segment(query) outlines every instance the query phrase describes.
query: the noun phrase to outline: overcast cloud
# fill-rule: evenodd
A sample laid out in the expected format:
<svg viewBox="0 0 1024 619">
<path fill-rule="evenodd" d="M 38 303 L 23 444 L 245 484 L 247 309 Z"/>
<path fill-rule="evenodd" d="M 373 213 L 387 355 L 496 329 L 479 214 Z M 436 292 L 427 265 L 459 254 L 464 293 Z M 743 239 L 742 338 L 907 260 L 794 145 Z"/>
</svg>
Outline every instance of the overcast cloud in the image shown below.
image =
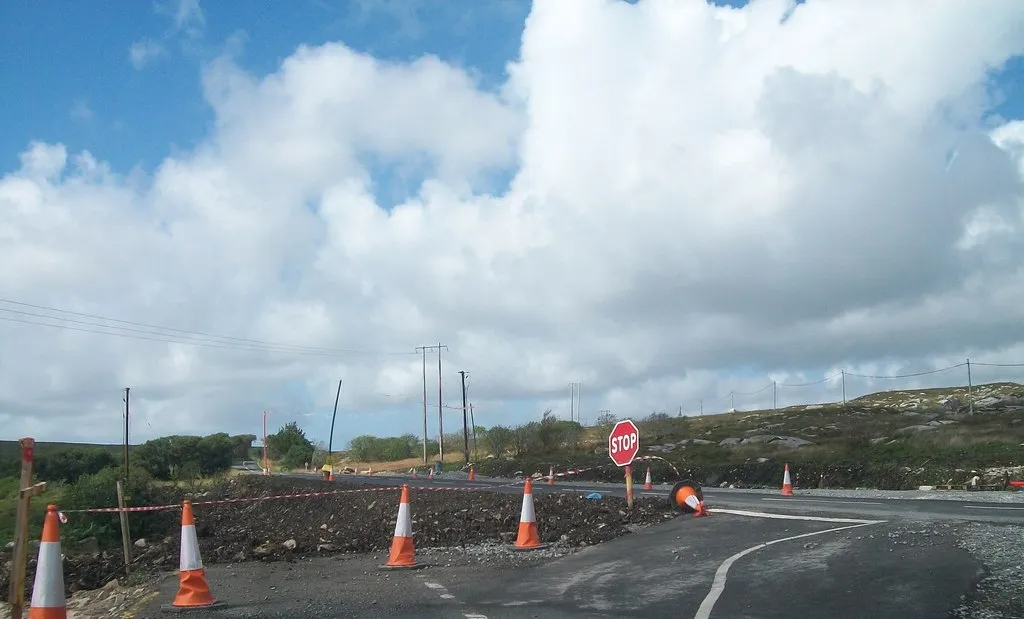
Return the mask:
<svg viewBox="0 0 1024 619">
<path fill-rule="evenodd" d="M 655 0 L 639 3 L 540 0 L 525 23 L 521 52 L 500 92 L 482 91 L 468 73 L 427 56 L 404 64 L 386 64 L 337 44 L 300 48 L 271 75 L 249 75 L 227 55 L 202 67 L 201 82 L 217 120 L 199 148 L 167 157 L 152 175 L 110 168 L 92 155 L 52 143 L 26 144 L 19 168 L 3 172 L 0 187 L 0 298 L 101 316 L 262 342 L 218 339 L 127 324 L 125 334 L 207 346 L 98 335 L 95 318 L 61 315 L 76 322 L 39 319 L 46 310 L 0 302 L 0 417 L 8 439 L 119 441 L 120 388 L 132 385 L 137 440 L 168 433 L 257 432 L 261 410 L 324 431 L 338 378 L 345 378 L 343 434 L 420 432 L 421 361 L 413 347 L 444 342 L 445 398 L 456 405 L 458 369 L 469 370 L 478 423 L 487 426 L 536 418 L 547 406 L 567 415 L 569 381 L 583 382 L 584 417 L 606 408 L 621 416 L 663 410 L 723 410 L 729 391 L 754 391 L 771 382 L 817 382 L 842 369 L 868 375 L 921 371 L 963 362 L 1024 363 L 1024 123 L 992 117 L 991 75 L 1024 49 L 1024 3 L 1014 0 L 929 2 L 924 20 L 920 0 L 808 2 L 788 15 L 789 1 L 764 0 L 742 10 Z M 388 210 L 374 200 L 380 170 L 404 166 L 428 172 L 416 196 Z M 779 387 L 780 403 L 838 398 L 835 379 L 802 389 Z M 974 381 L 1019 378 L 1024 369 L 980 367 Z M 851 395 L 913 383 L 849 379 Z M 428 392 L 436 400 L 436 357 L 428 357 Z M 771 388 L 736 406 L 771 405 Z M 918 380 L 964 383 L 960 370 Z"/>
</svg>

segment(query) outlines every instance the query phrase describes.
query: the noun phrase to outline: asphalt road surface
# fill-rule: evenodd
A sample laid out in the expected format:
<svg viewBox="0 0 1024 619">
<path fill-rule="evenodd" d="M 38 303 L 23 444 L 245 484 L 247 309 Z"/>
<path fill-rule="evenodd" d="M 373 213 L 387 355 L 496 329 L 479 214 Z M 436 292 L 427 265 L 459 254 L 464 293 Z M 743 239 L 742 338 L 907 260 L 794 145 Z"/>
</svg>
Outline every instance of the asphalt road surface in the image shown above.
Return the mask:
<svg viewBox="0 0 1024 619">
<path fill-rule="evenodd" d="M 375 617 L 486 619 L 678 618 L 721 619 L 825 618 L 830 619 L 893 619 L 946 617 L 971 596 L 984 571 L 976 558 L 957 544 L 957 527 L 976 522 L 1016 528 L 1024 524 L 1024 506 L 937 500 L 906 500 L 803 496 L 783 497 L 777 492 L 754 493 L 705 488 L 705 498 L 712 515 L 706 518 L 683 516 L 624 537 L 557 558 L 536 554 L 536 560 L 511 560 L 507 549 L 471 554 L 455 548 L 439 558 L 434 551 L 417 552 L 428 567 L 416 571 L 388 572 L 377 569 L 385 556 L 336 557 L 285 563 L 214 566 L 208 570 L 211 586 L 224 607 L 201 614 L 222 617 L 278 618 Z M 471 488 L 521 494 L 522 481 L 347 476 L 335 483 Z M 553 486 L 535 482 L 534 492 L 594 492 L 623 496 L 623 485 L 560 482 Z M 172 599 L 177 585 L 175 574 L 163 583 L 160 596 L 137 617 L 167 616 L 160 608 Z M 635 490 L 637 496 L 667 497 L 667 485 L 653 491 Z"/>
<path fill-rule="evenodd" d="M 703 488 L 706 504 L 712 510 L 718 507 L 811 514 L 831 514 L 870 519 L 903 518 L 973 521 L 1024 525 L 1024 504 L 1005 504 L 933 499 L 869 499 L 838 497 L 801 496 L 798 489 L 795 497 L 782 497 L 779 491 L 749 492 L 738 492 L 727 489 Z M 408 476 L 347 476 L 337 478 L 336 483 L 390 485 L 410 484 L 415 486 L 488 489 L 498 492 L 515 494 L 522 493 L 522 482 L 478 478 L 477 480 L 412 478 Z M 533 493 L 560 492 L 596 492 L 621 497 L 625 496 L 625 485 L 559 482 L 552 486 L 542 482 L 534 482 Z M 667 497 L 671 487 L 666 485 L 657 485 L 653 491 L 646 491 L 639 485 L 634 487 L 634 496 Z"/>
</svg>

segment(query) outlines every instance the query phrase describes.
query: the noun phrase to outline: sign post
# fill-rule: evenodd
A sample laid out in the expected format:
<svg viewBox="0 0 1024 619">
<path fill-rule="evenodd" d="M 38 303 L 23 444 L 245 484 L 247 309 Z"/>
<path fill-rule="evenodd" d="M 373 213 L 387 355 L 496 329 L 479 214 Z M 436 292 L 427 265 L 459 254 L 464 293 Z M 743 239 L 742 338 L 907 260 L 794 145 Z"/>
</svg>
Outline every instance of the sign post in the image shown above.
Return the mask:
<svg viewBox="0 0 1024 619">
<path fill-rule="evenodd" d="M 631 464 L 639 451 L 639 432 L 637 427 L 630 419 L 617 422 L 610 434 L 608 440 L 609 456 L 617 466 L 624 467 L 627 504 L 630 510 L 633 506 L 633 485 Z"/>
</svg>

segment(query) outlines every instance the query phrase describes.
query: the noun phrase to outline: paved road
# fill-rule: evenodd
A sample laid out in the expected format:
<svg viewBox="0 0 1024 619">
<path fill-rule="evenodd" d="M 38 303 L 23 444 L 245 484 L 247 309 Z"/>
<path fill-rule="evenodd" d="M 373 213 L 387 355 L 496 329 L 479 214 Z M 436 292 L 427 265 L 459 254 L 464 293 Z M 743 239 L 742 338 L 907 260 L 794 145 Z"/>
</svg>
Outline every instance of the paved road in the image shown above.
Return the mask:
<svg viewBox="0 0 1024 619">
<path fill-rule="evenodd" d="M 439 561 L 425 550 L 418 555 L 432 566 L 418 571 L 385 573 L 375 569 L 385 557 L 347 557 L 285 563 L 211 567 L 209 574 L 214 594 L 227 605 L 207 616 L 267 618 L 376 617 L 483 619 L 681 618 L 708 619 L 824 618 L 829 619 L 946 617 L 972 594 L 984 571 L 977 559 L 957 545 L 958 529 L 979 523 L 1024 524 L 1024 506 L 937 500 L 862 499 L 798 496 L 705 489 L 712 517 L 695 519 L 685 516 L 558 559 L 540 558 L 523 567 L 499 554 L 479 557 L 456 551 Z M 337 484 L 414 485 L 522 493 L 522 484 L 490 479 L 469 480 L 344 476 Z M 535 492 L 598 492 L 622 496 L 623 486 L 561 482 L 552 487 L 535 483 Z M 137 617 L 144 619 L 162 616 L 158 605 L 172 599 L 177 579 L 169 579 L 157 600 Z M 637 496 L 667 497 L 667 485 L 650 492 L 637 489 Z"/>
<path fill-rule="evenodd" d="M 904 518 L 969 521 L 1014 524 L 1024 524 L 1024 504 L 1004 504 L 934 499 L 868 499 L 837 497 L 800 496 L 782 497 L 779 492 L 738 492 L 725 489 L 704 488 L 704 494 L 709 509 L 723 507 L 811 514 L 839 514 L 872 519 L 887 518 Z M 488 489 L 505 493 L 522 493 L 522 482 L 514 483 L 505 480 L 481 479 L 473 480 L 412 478 L 408 476 L 346 476 L 336 478 L 338 483 L 394 485 L 408 484 L 432 487 L 469 488 Z M 626 495 L 624 485 L 561 482 L 551 486 L 536 482 L 533 487 L 535 493 L 558 492 L 599 492 L 622 497 Z M 666 485 L 649 492 L 635 487 L 633 495 L 666 498 L 671 487 Z"/>
<path fill-rule="evenodd" d="M 946 617 L 980 575 L 980 565 L 967 553 L 956 548 L 951 535 L 928 530 L 910 534 L 892 522 L 835 522 L 748 516 L 722 512 L 712 517 L 699 519 L 682 517 L 565 557 L 524 567 L 457 556 L 420 571 L 384 573 L 375 569 L 384 557 L 347 557 L 287 563 L 214 566 L 207 571 L 214 593 L 226 606 L 208 616 L 240 618 L 402 617 L 411 619 L 644 618 L 746 619 L 751 618 L 904 619 L 908 617 Z M 137 616 L 144 619 L 161 617 L 160 604 L 172 600 L 177 579 L 171 578 L 163 585 L 160 597 Z"/>
</svg>

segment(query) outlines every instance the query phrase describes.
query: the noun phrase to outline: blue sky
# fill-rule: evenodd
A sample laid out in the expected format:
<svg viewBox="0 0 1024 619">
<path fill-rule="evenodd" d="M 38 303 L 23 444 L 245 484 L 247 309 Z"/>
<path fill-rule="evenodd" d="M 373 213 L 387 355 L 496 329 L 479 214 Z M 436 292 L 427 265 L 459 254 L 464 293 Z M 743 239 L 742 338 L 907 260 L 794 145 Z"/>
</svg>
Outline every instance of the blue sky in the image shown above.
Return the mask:
<svg viewBox="0 0 1024 619">
<path fill-rule="evenodd" d="M 190 149 L 207 134 L 211 114 L 201 95 L 200 65 L 230 46 L 240 50 L 238 63 L 259 75 L 271 72 L 299 45 L 339 41 L 383 59 L 402 60 L 433 53 L 450 62 L 475 69 L 483 83 L 494 86 L 503 82 L 505 64 L 516 57 L 523 23 L 531 4 L 526 0 L 367 0 L 338 3 L 316 0 L 275 3 L 206 3 L 201 6 L 203 19 L 175 27 L 179 0 L 138 1 L 120 0 L 104 3 L 102 12 L 91 3 L 1 3 L 0 8 L 0 80 L 7 120 L 0 129 L 0 170 L 15 168 L 18 155 L 32 139 L 66 143 L 72 153 L 86 148 L 122 172 L 137 166 L 149 171 L 176 149 Z M 996 112 L 1007 118 L 1024 118 L 1024 60 L 1017 59 L 998 81 L 1009 99 Z M 137 70 L 128 59 L 131 44 L 149 40 L 165 51 Z M 720 0 L 720 4 L 743 5 L 746 0 Z"/>
<path fill-rule="evenodd" d="M 87 150 L 125 174 L 136 166 L 151 172 L 168 154 L 192 148 L 209 134 L 212 115 L 201 94 L 201 65 L 229 49 L 243 68 L 258 75 L 270 73 L 301 44 L 316 45 L 335 40 L 385 60 L 408 60 L 428 53 L 472 70 L 486 87 L 496 87 L 505 80 L 505 65 L 518 55 L 520 34 L 531 4 L 526 0 L 364 0 L 358 1 L 300 0 L 270 3 L 240 2 L 203 2 L 200 13 L 188 12 L 189 0 L 114 0 L 100 5 L 82 2 L 0 2 L 0 89 L 6 121 L 0 127 L 0 174 L 18 167 L 18 156 L 32 139 L 65 144 L 71 153 Z M 1018 58 L 997 78 L 1004 101 L 994 112 L 1005 119 L 1024 118 L 1024 59 Z M 133 64 L 129 51 L 135 43 L 162 50 L 142 66 Z M 409 406 L 379 414 L 393 427 L 405 428 L 399 418 L 409 414 Z M 323 414 L 308 423 L 315 435 L 324 436 L 330 421 Z M 739 367 L 735 376 L 745 379 L 758 371 Z M 297 413 L 282 410 L 277 416 L 281 423 Z M 389 194 L 384 201 L 400 199 L 400 187 Z M 720 0 L 719 4 L 742 5 L 746 0 Z M 509 407 L 529 407 L 531 403 L 509 403 Z M 451 404 L 453 392 L 446 386 L 446 398 Z M 491 425 L 484 415 L 481 425 Z"/>
</svg>

